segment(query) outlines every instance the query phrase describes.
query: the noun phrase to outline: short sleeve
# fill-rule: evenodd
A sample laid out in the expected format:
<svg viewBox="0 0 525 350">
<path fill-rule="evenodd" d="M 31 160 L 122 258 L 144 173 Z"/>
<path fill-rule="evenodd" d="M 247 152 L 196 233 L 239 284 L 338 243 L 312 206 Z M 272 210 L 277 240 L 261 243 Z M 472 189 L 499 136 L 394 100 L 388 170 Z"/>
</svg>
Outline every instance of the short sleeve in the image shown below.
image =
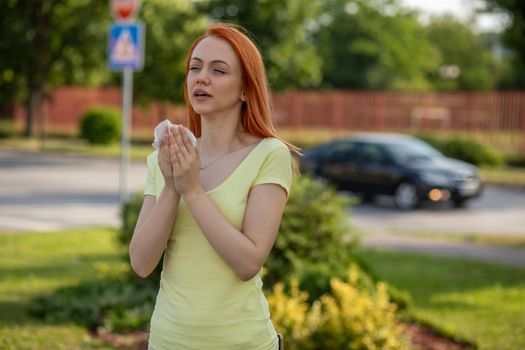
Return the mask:
<svg viewBox="0 0 525 350">
<path fill-rule="evenodd" d="M 157 152 L 154 152 L 147 156 L 147 175 L 144 192 L 144 195 L 149 195 L 156 196 L 156 187 L 157 165 Z"/>
<path fill-rule="evenodd" d="M 284 145 L 283 145 L 271 150 L 263 162 L 255 180 L 253 186 L 270 183 L 277 184 L 284 188 L 288 196 L 291 188 L 292 180 L 292 160 L 290 150 Z"/>
</svg>

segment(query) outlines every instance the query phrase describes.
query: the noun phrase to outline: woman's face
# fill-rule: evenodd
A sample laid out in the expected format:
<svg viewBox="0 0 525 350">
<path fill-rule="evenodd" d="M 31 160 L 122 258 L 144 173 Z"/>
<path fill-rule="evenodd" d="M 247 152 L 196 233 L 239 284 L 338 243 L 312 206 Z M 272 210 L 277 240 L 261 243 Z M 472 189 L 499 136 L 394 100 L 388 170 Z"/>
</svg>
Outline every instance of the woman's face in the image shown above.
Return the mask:
<svg viewBox="0 0 525 350">
<path fill-rule="evenodd" d="M 200 41 L 192 53 L 187 79 L 187 85 L 189 100 L 195 112 L 201 115 L 240 113 L 242 89 L 242 74 L 240 62 L 233 49 L 228 42 L 223 39 L 213 36 L 209 36 Z"/>
</svg>

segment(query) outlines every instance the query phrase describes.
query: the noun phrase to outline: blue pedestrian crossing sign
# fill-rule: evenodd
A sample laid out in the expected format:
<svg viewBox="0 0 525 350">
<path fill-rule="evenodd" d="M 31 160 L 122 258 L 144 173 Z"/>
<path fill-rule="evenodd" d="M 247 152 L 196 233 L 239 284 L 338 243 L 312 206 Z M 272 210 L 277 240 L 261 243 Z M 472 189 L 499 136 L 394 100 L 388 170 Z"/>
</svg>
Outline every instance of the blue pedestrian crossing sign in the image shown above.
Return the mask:
<svg viewBox="0 0 525 350">
<path fill-rule="evenodd" d="M 134 22 L 127 22 L 125 23 L 118 23 L 110 26 L 109 35 L 109 67 L 113 70 L 122 70 L 126 68 L 130 68 L 134 70 L 142 70 L 144 63 L 144 27 L 142 23 Z"/>
</svg>

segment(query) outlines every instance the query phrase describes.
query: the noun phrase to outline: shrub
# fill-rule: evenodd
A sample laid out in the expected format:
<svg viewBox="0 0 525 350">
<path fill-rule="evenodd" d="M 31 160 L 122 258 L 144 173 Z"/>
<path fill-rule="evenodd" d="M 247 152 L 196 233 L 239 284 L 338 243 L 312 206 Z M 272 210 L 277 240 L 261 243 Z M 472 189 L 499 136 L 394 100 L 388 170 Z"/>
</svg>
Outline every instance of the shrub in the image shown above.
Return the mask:
<svg viewBox="0 0 525 350">
<path fill-rule="evenodd" d="M 14 123 L 10 120 L 0 120 L 0 139 L 4 139 L 14 137 L 16 134 L 16 129 Z"/>
<path fill-rule="evenodd" d="M 503 162 L 502 157 L 486 145 L 480 143 L 475 141 L 462 138 L 452 138 L 445 143 L 444 154 L 450 157 L 457 158 L 476 165 L 501 165 Z"/>
<path fill-rule="evenodd" d="M 126 253 L 123 258 L 127 262 L 129 262 L 128 249 L 138 218 L 143 200 L 143 192 L 138 192 L 128 201 L 122 206 L 120 214 L 122 224 L 118 234 L 118 243 L 125 249 Z M 148 280 L 157 287 L 160 281 L 160 277 L 162 270 L 162 257 L 155 269 L 146 279 Z"/>
<path fill-rule="evenodd" d="M 473 140 L 460 137 L 453 137 L 446 139 L 442 139 L 426 134 L 415 135 L 420 139 L 426 142 L 448 157 L 459 159 L 478 166 L 483 165 L 499 165 L 503 164 L 503 158 L 495 151 L 486 145 Z"/>
<path fill-rule="evenodd" d="M 137 192 L 132 196 L 130 200 L 123 204 L 121 208 L 120 214 L 121 218 L 121 227 L 119 231 L 118 238 L 119 244 L 126 248 L 128 247 L 132 237 L 133 232 L 135 228 L 143 201 L 143 192 Z"/>
<path fill-rule="evenodd" d="M 505 161 L 508 166 L 515 167 L 524 167 L 525 169 L 525 154 L 523 153 L 519 154 L 516 154 L 510 155 L 506 157 Z"/>
<path fill-rule="evenodd" d="M 315 350 L 364 349 L 398 349 L 402 348 L 401 330 L 398 324 L 398 316 L 395 304 L 390 302 L 385 283 L 377 283 L 372 291 L 361 284 L 363 273 L 354 263 L 348 271 L 346 282 L 336 278 L 331 279 L 331 294 L 324 295 L 310 306 L 306 301 L 308 297 L 307 293 L 299 290 L 297 282 L 292 281 L 289 296 L 286 294 L 282 283 L 277 283 L 268 298 L 271 314 L 277 330 L 285 336 L 287 349 Z"/>
<path fill-rule="evenodd" d="M 119 268 L 110 270 L 105 264 L 99 264 L 94 279 L 75 286 L 70 286 L 59 289 L 48 295 L 40 296 L 31 302 L 31 314 L 51 322 L 74 322 L 83 325 L 93 331 L 100 329 L 121 332 L 137 329 L 147 329 L 153 309 L 158 286 L 154 286 L 151 282 L 132 276 L 128 264 L 122 264 Z"/>
<path fill-rule="evenodd" d="M 91 144 L 108 144 L 119 139 L 120 135 L 120 115 L 118 111 L 114 109 L 105 107 L 96 107 L 90 109 L 85 113 L 80 122 L 80 137 L 87 140 Z"/>
<path fill-rule="evenodd" d="M 351 203 L 348 198 L 337 193 L 330 185 L 317 183 L 313 178 L 307 175 L 295 177 L 289 199 L 283 214 L 279 232 L 274 246 L 266 262 L 267 273 L 265 277 L 265 283 L 270 289 L 277 281 L 287 282 L 291 276 L 299 276 L 302 288 L 307 287 L 312 294 L 316 295 L 329 289 L 328 283 L 330 276 L 343 276 L 352 258 L 352 250 L 357 244 L 357 239 L 349 226 L 348 209 Z"/>
</svg>

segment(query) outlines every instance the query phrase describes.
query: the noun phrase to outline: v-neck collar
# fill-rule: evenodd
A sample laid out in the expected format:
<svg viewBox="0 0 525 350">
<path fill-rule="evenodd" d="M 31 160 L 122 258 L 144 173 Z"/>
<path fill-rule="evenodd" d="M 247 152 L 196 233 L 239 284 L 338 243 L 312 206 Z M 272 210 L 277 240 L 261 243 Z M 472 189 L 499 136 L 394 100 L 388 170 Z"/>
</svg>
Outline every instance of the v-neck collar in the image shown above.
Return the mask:
<svg viewBox="0 0 525 350">
<path fill-rule="evenodd" d="M 214 192 L 224 185 L 229 181 L 229 179 L 233 177 L 248 159 L 254 154 L 256 150 L 265 140 L 270 139 L 268 138 L 264 138 L 258 142 L 248 153 L 241 161 L 237 166 L 221 183 L 205 193 L 210 194 Z"/>
</svg>

